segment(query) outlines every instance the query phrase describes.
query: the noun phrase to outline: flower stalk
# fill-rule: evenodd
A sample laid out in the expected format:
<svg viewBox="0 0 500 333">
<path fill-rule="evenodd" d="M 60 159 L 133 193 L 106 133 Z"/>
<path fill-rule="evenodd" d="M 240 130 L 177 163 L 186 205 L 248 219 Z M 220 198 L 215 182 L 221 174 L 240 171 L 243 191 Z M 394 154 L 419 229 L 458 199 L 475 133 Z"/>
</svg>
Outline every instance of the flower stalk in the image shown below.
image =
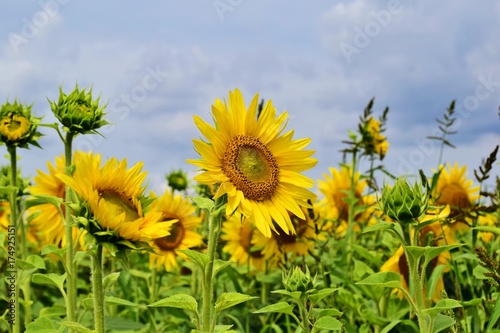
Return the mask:
<svg viewBox="0 0 500 333">
<path fill-rule="evenodd" d="M 94 315 L 95 329 L 94 327 L 96 333 L 105 333 L 104 312 L 104 301 L 103 278 L 103 266 L 102 262 L 103 252 L 103 246 L 101 243 L 97 243 L 97 252 L 92 254 L 92 285 L 93 289 L 94 309 Z"/>
</svg>

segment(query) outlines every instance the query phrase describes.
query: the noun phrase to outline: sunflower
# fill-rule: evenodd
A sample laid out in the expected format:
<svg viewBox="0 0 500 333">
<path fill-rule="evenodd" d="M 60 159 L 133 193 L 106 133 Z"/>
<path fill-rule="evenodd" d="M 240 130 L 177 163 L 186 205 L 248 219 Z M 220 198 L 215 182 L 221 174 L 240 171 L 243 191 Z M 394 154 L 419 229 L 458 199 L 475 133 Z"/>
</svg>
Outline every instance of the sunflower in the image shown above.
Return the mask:
<svg viewBox="0 0 500 333">
<path fill-rule="evenodd" d="M 126 240 L 146 242 L 169 235 L 169 231 L 160 221 L 162 213 L 154 209 L 154 202 L 149 206 L 150 208 L 147 212 L 143 211 L 143 204 L 141 200 L 144 190 L 143 183 L 146 177 L 146 172 L 141 172 L 143 163 L 138 163 L 128 170 L 126 158 L 120 162 L 114 158 L 109 159 L 101 169 L 101 158 L 100 154 L 82 153 L 75 172 L 72 176 L 61 174 L 57 175 L 62 181 L 73 189 L 88 205 L 91 213 L 102 231 L 108 231 Z"/>
<path fill-rule="evenodd" d="M 0 141 L 4 142 L 7 146 L 16 146 L 24 148 L 28 148 L 28 144 L 31 144 L 40 147 L 37 141 L 41 135 L 37 130 L 41 118 L 34 117 L 31 113 L 32 105 L 27 106 L 16 100 L 12 103 L 7 102 L 0 107 Z"/>
<path fill-rule="evenodd" d="M 469 225 L 466 217 L 467 211 L 479 197 L 479 186 L 473 186 L 473 181 L 465 176 L 466 166 L 459 167 L 457 162 L 453 167 L 449 164 L 445 167 L 441 165 L 437 183 L 433 192 L 433 198 L 436 205 L 449 205 L 451 210 L 449 218 L 454 222 L 449 227 L 452 232 L 462 232 L 469 229 Z"/>
<path fill-rule="evenodd" d="M 8 228 L 11 222 L 10 219 L 11 210 L 9 201 L 5 201 L 1 200 L 0 203 L 0 232 L 8 233 Z M 33 226 L 29 226 L 27 230 L 26 237 L 27 241 L 32 243 L 36 245 L 38 244 L 37 231 Z"/>
<path fill-rule="evenodd" d="M 195 150 L 202 156 L 200 160 L 187 160 L 205 171 L 193 179 L 203 184 L 220 184 L 214 198 L 216 199 L 227 193 L 227 215 L 229 216 L 238 208 L 245 217 L 252 216 L 258 229 L 267 237 L 271 237 L 271 229 L 276 230 L 273 219 L 285 233 L 295 233 L 288 211 L 305 219 L 301 206 L 309 207 L 307 200 L 314 200 L 315 194 L 305 188 L 313 187 L 313 180 L 299 173 L 314 166 L 318 161 L 311 157 L 313 150 L 302 150 L 310 143 L 310 139 L 293 140 L 293 130 L 281 135 L 286 125 L 288 114 L 284 112 L 276 118 L 276 111 L 271 101 L 267 102 L 257 117 L 258 95 L 254 97 L 247 110 L 241 92 L 237 90 L 229 93 L 229 104 L 218 99 L 212 107 L 212 112 L 215 128 L 198 117 L 194 117 L 195 124 L 208 141 L 193 139 Z"/>
<path fill-rule="evenodd" d="M 299 256 L 304 256 L 314 249 L 317 237 L 315 229 L 315 220 L 314 211 L 301 207 L 304 218 L 290 213 L 290 217 L 296 232 L 295 234 L 287 234 L 278 228 L 278 232 L 273 232 L 270 239 L 259 235 L 255 235 L 254 245 L 258 248 L 262 248 L 261 252 L 266 260 L 273 260 L 284 264 L 287 260 L 287 256 L 290 255 L 292 260 Z"/>
<path fill-rule="evenodd" d="M 226 242 L 226 243 L 222 251 L 231 255 L 230 260 L 236 262 L 240 265 L 251 264 L 257 271 L 264 271 L 271 266 L 273 266 L 270 261 L 265 259 L 261 251 L 254 246 L 255 240 L 258 237 L 264 237 L 260 231 L 253 224 L 250 219 L 243 219 L 239 213 L 235 213 L 227 220 L 223 222 L 221 239 Z"/>
<path fill-rule="evenodd" d="M 42 246 L 50 244 L 54 244 L 61 248 L 65 247 L 66 243 L 65 225 L 64 216 L 61 216 L 59 209 L 49 202 L 41 205 L 30 207 L 27 211 L 31 226 L 42 232 L 39 233 L 40 245 Z M 55 175 L 65 173 L 65 157 L 62 155 L 55 158 L 55 165 L 47 161 L 48 173 L 37 169 L 37 176 L 33 177 L 34 185 L 29 187 L 30 193 L 34 195 L 50 195 L 65 200 L 65 184 Z M 80 155 L 80 152 L 75 152 L 74 157 L 74 162 L 77 166 Z M 76 240 L 79 234 L 78 228 L 73 228 L 73 239 Z M 63 214 L 65 214 L 65 206 L 63 203 L 60 207 Z M 80 238 L 80 245 L 83 245 L 83 238 Z"/>
<path fill-rule="evenodd" d="M 443 245 L 455 243 L 455 240 L 446 239 L 441 226 L 440 221 L 445 218 L 450 214 L 450 209 L 447 207 L 438 212 L 431 212 L 422 216 L 419 221 L 421 223 L 429 221 L 432 219 L 438 219 L 438 221 L 425 226 L 419 230 L 420 238 L 419 236 L 420 246 L 443 246 Z M 401 274 L 402 278 L 402 286 L 405 290 L 409 291 L 408 283 L 409 279 L 409 268 L 403 246 L 400 246 L 396 252 L 380 269 L 381 272 L 387 272 L 389 271 Z M 442 272 L 444 273 L 449 271 L 449 261 L 451 257 L 449 252 L 443 252 L 430 262 L 428 269 L 428 272 L 432 272 L 438 265 L 446 265 Z M 443 275 L 438 278 L 432 297 L 433 302 L 438 302 L 441 298 L 441 293 L 444 289 Z M 397 291 L 398 296 L 402 298 L 403 294 L 399 291 Z"/>
<path fill-rule="evenodd" d="M 196 214 L 196 207 L 191 203 L 189 199 L 185 198 L 180 194 L 174 196 L 173 192 L 167 191 L 158 200 L 158 209 L 162 214 L 160 221 L 163 227 L 170 230 L 170 235 L 155 239 L 150 244 L 155 253 L 150 253 L 150 267 L 155 267 L 159 269 L 162 265 L 169 272 L 174 271 L 178 268 L 177 255 L 185 259 L 185 255 L 175 251 L 188 249 L 199 246 L 203 244 L 203 237 L 196 231 L 200 226 L 202 218 Z"/>
<path fill-rule="evenodd" d="M 372 149 L 383 158 L 387 153 L 389 145 L 388 141 L 387 141 L 385 136 L 381 134 L 381 125 L 380 121 L 370 117 L 366 124 L 366 128 L 369 135 L 370 139 L 367 145 L 370 149 Z"/>
</svg>

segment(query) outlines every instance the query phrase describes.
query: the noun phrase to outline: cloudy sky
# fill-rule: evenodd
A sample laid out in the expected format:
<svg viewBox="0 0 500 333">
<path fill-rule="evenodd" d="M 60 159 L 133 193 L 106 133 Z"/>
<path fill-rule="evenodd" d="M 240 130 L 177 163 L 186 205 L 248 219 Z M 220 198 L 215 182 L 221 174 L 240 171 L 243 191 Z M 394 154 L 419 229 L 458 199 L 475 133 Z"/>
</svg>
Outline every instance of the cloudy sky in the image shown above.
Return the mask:
<svg viewBox="0 0 500 333">
<path fill-rule="evenodd" d="M 375 96 L 375 116 L 379 115 L 387 105 L 390 109 L 386 134 L 391 145 L 385 161 L 389 170 L 396 174 L 412 173 L 421 168 L 428 172 L 439 163 L 439 146 L 425 138 L 436 133 L 436 118 L 440 118 L 452 100 L 457 99 L 455 135 L 449 138 L 457 149 L 445 149 L 444 160 L 468 165 L 471 178 L 472 172 L 500 141 L 498 109 L 500 102 L 500 4 L 492 1 L 478 5 L 470 1 L 436 2 L 399 0 L 383 1 L 276 1 L 252 0 L 117 1 L 40 0 L 4 2 L 0 15 L 0 95 L 3 101 L 16 99 L 33 104 L 33 112 L 48 122 L 54 122 L 47 99 L 56 100 L 60 84 L 67 93 L 72 90 L 76 82 L 82 87 L 91 86 L 107 105 L 108 119 L 114 124 L 102 130 L 105 137 L 91 136 L 77 138 L 74 147 L 101 153 L 107 157 L 127 158 L 130 164 L 143 160 L 150 179 L 150 188 L 159 190 L 164 187 L 164 174 L 179 167 L 194 174 L 195 168 L 184 160 L 197 157 L 190 141 L 200 135 L 193 123 L 193 114 L 208 120 L 214 98 L 226 98 L 230 89 L 239 88 L 249 102 L 255 93 L 272 100 L 279 112 L 287 110 L 291 118 L 288 126 L 295 129 L 296 137 L 310 137 L 319 162 L 307 175 L 316 179 L 341 161 L 342 140 L 347 139 L 347 129 L 355 129 L 358 119 L 369 100 Z M 63 152 L 63 147 L 55 132 L 43 128 L 42 150 L 21 151 L 21 166 L 25 175 L 35 175 L 37 167 L 46 171 L 46 162 Z"/>
</svg>

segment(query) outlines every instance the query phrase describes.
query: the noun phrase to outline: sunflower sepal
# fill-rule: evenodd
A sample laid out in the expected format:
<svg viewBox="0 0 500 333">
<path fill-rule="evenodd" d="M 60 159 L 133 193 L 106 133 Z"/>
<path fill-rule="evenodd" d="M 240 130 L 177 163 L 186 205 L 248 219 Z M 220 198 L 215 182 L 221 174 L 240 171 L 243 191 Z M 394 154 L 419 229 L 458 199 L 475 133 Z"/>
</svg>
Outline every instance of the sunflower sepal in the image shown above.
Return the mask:
<svg viewBox="0 0 500 333">
<path fill-rule="evenodd" d="M 36 117 L 32 115 L 31 110 L 33 104 L 29 105 L 25 105 L 15 100 L 13 103 L 7 102 L 1 106 L 0 113 L 0 142 L 3 143 L 9 147 L 17 147 L 29 149 L 29 145 L 31 145 L 42 148 L 38 143 L 38 141 L 42 135 L 37 129 L 42 117 Z"/>
</svg>

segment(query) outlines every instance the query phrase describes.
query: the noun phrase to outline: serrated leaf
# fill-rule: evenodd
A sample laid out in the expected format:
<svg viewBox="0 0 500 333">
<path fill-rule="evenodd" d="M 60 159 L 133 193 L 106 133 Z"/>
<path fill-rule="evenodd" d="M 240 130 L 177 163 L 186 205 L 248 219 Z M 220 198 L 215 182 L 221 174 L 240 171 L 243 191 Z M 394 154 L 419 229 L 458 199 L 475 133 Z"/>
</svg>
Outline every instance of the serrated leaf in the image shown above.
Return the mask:
<svg viewBox="0 0 500 333">
<path fill-rule="evenodd" d="M 178 294 L 171 296 L 153 303 L 148 306 L 151 307 L 171 307 L 183 309 L 188 310 L 195 312 L 197 311 L 198 305 L 197 301 L 191 296 L 186 294 Z"/>
<path fill-rule="evenodd" d="M 314 303 L 314 304 L 318 302 L 322 299 L 330 295 L 334 292 L 338 290 L 340 288 L 326 288 L 319 290 L 308 296 L 309 300 Z"/>
<path fill-rule="evenodd" d="M 219 272 L 223 270 L 227 267 L 231 265 L 233 263 L 230 261 L 228 261 L 217 259 L 214 261 L 213 274 L 214 278 Z"/>
<path fill-rule="evenodd" d="M 326 316 L 340 317 L 343 313 L 337 309 L 332 308 L 330 309 L 317 308 L 313 308 L 311 311 L 313 316 L 316 318 L 320 318 Z"/>
<path fill-rule="evenodd" d="M 124 299 L 112 296 L 106 296 L 105 299 L 105 303 L 120 305 L 137 307 L 139 305 L 136 303 L 134 303 Z"/>
<path fill-rule="evenodd" d="M 47 285 L 51 285 L 56 287 L 61 290 L 63 290 L 64 283 L 66 278 L 66 272 L 62 275 L 55 274 L 53 273 L 45 274 L 35 273 L 32 277 L 32 282 L 36 284 Z"/>
<path fill-rule="evenodd" d="M 105 277 L 104 276 L 103 283 L 103 289 L 106 290 L 107 290 L 113 286 L 116 282 L 119 277 L 120 273 L 118 272 L 113 272 L 115 273 L 111 273 Z"/>
<path fill-rule="evenodd" d="M 442 246 L 436 247 L 425 247 L 424 250 L 424 255 L 425 259 L 424 264 L 425 266 L 442 253 L 447 252 L 451 250 L 460 246 L 462 245 L 460 244 L 453 244 L 451 245 Z"/>
<path fill-rule="evenodd" d="M 259 310 L 258 310 L 251 312 L 255 314 L 264 313 L 277 313 L 292 314 L 293 312 L 294 305 L 293 304 L 289 304 L 286 302 L 277 302 L 279 303 L 272 304 L 264 307 Z"/>
<path fill-rule="evenodd" d="M 392 222 L 381 221 L 374 225 L 364 228 L 363 229 L 361 233 L 363 234 L 376 231 L 389 229 L 395 227 L 395 224 Z"/>
<path fill-rule="evenodd" d="M 425 313 L 432 317 L 434 317 L 438 314 L 446 310 L 452 309 L 455 308 L 462 307 L 462 305 L 457 300 L 449 299 L 443 299 L 439 301 L 438 301 L 434 307 L 427 309 L 421 310 Z"/>
<path fill-rule="evenodd" d="M 440 314 L 437 314 L 437 315 L 435 319 L 433 329 L 433 333 L 437 333 L 442 331 L 447 328 L 455 324 L 455 320 L 451 317 Z"/>
<path fill-rule="evenodd" d="M 205 209 L 209 211 L 211 210 L 214 205 L 214 201 L 208 198 L 202 197 L 188 197 L 201 209 Z"/>
<path fill-rule="evenodd" d="M 51 320 L 45 317 L 39 317 L 28 325 L 26 327 L 25 333 L 53 333 L 58 331 L 56 326 L 54 322 Z"/>
<path fill-rule="evenodd" d="M 314 330 L 338 330 L 342 329 L 342 325 L 340 321 L 337 319 L 333 317 L 327 316 L 325 316 L 320 318 L 315 322 L 314 326 Z"/>
<path fill-rule="evenodd" d="M 360 281 L 356 282 L 356 284 L 365 285 L 374 285 L 382 287 L 402 289 L 402 278 L 400 274 L 393 272 L 378 272 Z"/>
<path fill-rule="evenodd" d="M 63 199 L 62 198 L 50 195 L 42 194 L 35 194 L 37 195 L 32 195 L 31 198 L 25 201 L 25 208 L 28 209 L 28 208 L 43 204 L 50 204 L 55 206 L 55 207 L 60 209 L 61 204 L 63 203 Z"/>
<path fill-rule="evenodd" d="M 273 293 L 285 295 L 293 298 L 294 299 L 299 300 L 302 295 L 302 292 L 298 291 L 291 292 L 286 290 L 281 289 L 279 290 L 271 291 L 271 293 Z"/>
<path fill-rule="evenodd" d="M 198 265 L 204 271 L 206 266 L 210 260 L 209 256 L 205 254 L 192 250 L 187 249 L 185 250 L 176 250 L 178 251 L 185 254 L 188 258 Z"/>
<path fill-rule="evenodd" d="M 40 310 L 39 317 L 52 317 L 50 316 L 59 317 L 64 316 L 67 314 L 67 310 L 65 306 L 61 305 L 54 305 L 50 307 L 45 307 Z"/>
<path fill-rule="evenodd" d="M 257 298 L 258 297 L 250 296 L 245 294 L 241 294 L 236 292 L 225 292 L 220 295 L 217 300 L 215 304 L 215 310 L 220 312 L 221 311 L 228 308 L 232 307 L 236 305 L 247 301 L 253 299 Z"/>
<path fill-rule="evenodd" d="M 85 327 L 81 324 L 77 322 L 64 321 L 59 324 L 65 327 L 69 328 L 77 332 L 84 333 L 95 333 L 95 331 L 91 329 Z"/>
</svg>

